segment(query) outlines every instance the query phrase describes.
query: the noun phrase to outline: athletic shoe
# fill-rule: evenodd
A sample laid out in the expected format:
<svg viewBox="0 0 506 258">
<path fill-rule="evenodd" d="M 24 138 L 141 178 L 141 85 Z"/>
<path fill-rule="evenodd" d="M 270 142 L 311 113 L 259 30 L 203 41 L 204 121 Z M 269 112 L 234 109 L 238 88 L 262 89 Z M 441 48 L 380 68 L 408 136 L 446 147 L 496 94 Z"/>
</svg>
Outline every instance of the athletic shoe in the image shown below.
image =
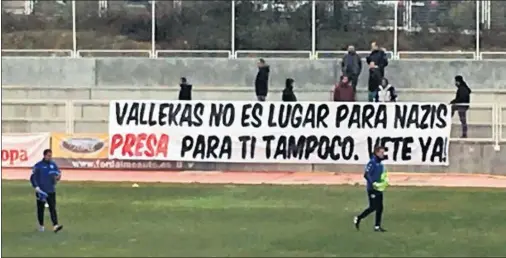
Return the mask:
<svg viewBox="0 0 506 258">
<path fill-rule="evenodd" d="M 57 233 L 64 228 L 63 227 L 62 225 L 55 225 L 53 229 L 54 233 Z"/>
<path fill-rule="evenodd" d="M 356 230 L 359 230 L 360 228 L 360 224 L 361 220 L 357 217 L 354 217 L 354 223 Z"/>
<path fill-rule="evenodd" d="M 387 232 L 387 230 L 382 228 L 382 227 L 375 226 L 374 231 L 377 232 Z"/>
<path fill-rule="evenodd" d="M 44 226 L 39 226 L 38 231 L 40 232 L 44 232 L 45 230 Z"/>
</svg>

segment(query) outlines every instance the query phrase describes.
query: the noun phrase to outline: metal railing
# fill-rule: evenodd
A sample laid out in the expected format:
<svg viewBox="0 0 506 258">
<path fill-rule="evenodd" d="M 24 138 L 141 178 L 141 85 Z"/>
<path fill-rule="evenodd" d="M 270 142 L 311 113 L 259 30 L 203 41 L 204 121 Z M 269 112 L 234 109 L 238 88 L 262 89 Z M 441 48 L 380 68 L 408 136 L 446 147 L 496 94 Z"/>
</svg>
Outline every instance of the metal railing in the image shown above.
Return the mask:
<svg viewBox="0 0 506 258">
<path fill-rule="evenodd" d="M 498 120 L 497 113 L 498 105 L 494 103 L 493 104 L 487 103 L 472 103 L 469 107 L 467 114 L 467 123 L 470 137 L 466 138 L 456 138 L 452 137 L 451 140 L 455 141 L 488 142 L 492 142 L 498 146 Z M 485 126 L 490 125 L 491 129 L 489 136 L 477 137 L 473 137 L 473 126 Z M 453 115 L 452 120 L 452 126 L 456 126 L 460 127 L 460 122 L 457 113 L 457 108 Z M 489 120 L 484 121 L 480 119 L 486 119 L 486 115 L 479 111 L 490 112 Z M 480 121 L 475 121 L 479 119 Z"/>
<path fill-rule="evenodd" d="M 104 106 L 106 107 L 103 107 L 108 109 L 109 104 L 109 100 L 72 100 L 67 102 L 68 108 L 68 112 L 69 112 L 68 116 L 71 121 L 70 123 L 71 125 L 69 129 L 71 130 L 71 134 L 75 132 L 75 125 L 76 121 L 80 120 L 91 121 L 99 121 L 103 120 L 95 117 L 90 119 L 84 118 L 84 107 L 89 106 Z M 75 116 L 77 107 L 81 107 L 81 118 L 77 119 L 76 118 Z M 108 113 L 107 111 L 106 117 L 108 118 Z"/>
<path fill-rule="evenodd" d="M 31 57 L 35 56 L 54 57 L 71 57 L 75 56 L 73 50 L 67 49 L 3 49 L 1 50 L 2 56 L 24 56 Z"/>
<path fill-rule="evenodd" d="M 414 59 L 432 59 L 432 60 L 436 59 L 440 60 L 441 59 L 464 60 L 477 60 L 477 57 L 482 57 L 476 55 L 476 52 L 456 51 L 399 51 L 394 59 L 401 59 L 405 60 Z"/>
<path fill-rule="evenodd" d="M 497 52 L 490 51 L 486 51 L 484 52 L 480 52 L 479 55 L 479 60 L 491 60 L 489 59 L 501 60 L 506 59 L 506 51 L 495 51 Z"/>
<path fill-rule="evenodd" d="M 256 50 L 239 50 L 234 52 L 227 50 L 156 50 L 153 55 L 152 50 L 124 49 L 119 50 L 113 49 L 85 49 L 79 50 L 74 54 L 72 50 L 66 49 L 2 49 L 2 56 L 27 56 L 70 57 L 82 58 L 91 57 L 139 57 L 162 58 L 227 58 L 231 59 L 244 58 L 289 58 L 312 59 L 338 59 L 343 57 L 348 51 L 337 51 L 330 50 L 316 51 L 314 55 L 309 51 L 278 51 Z M 477 56 L 475 52 L 451 51 L 400 51 L 396 54 L 390 50 L 386 52 L 389 59 L 398 60 L 502 60 L 506 59 L 506 52 L 481 52 Z M 371 52 L 369 51 L 356 51 L 363 59 Z"/>
<path fill-rule="evenodd" d="M 503 131 L 506 130 L 506 118 L 505 120 L 506 113 L 506 105 L 498 105 L 497 112 L 498 129 L 497 138 L 498 142 L 506 142 L 506 133 Z"/>
<path fill-rule="evenodd" d="M 13 112 L 16 114 L 14 116 L 10 117 L 7 109 L 2 106 L 3 112 L 7 112 L 2 116 L 2 122 L 6 121 L 23 122 L 59 122 L 63 121 L 65 124 L 65 133 L 73 133 L 73 128 L 72 124 L 74 120 L 72 113 L 73 101 L 63 100 L 58 100 L 24 99 L 11 99 L 7 100 L 2 100 L 2 105 L 12 105 L 16 106 L 18 105 L 23 108 L 27 108 L 28 109 L 30 105 L 38 105 L 45 106 L 49 105 L 58 106 L 63 106 L 64 110 L 64 117 L 52 116 L 42 116 L 41 114 L 37 114 L 33 117 L 29 116 L 22 116 Z"/>
<path fill-rule="evenodd" d="M 408 1 L 382 1 L 381 5 L 388 8 L 383 10 L 390 12 L 382 22 L 388 22 L 389 26 L 375 26 L 376 30 L 388 31 L 391 35 L 393 42 L 389 54 L 392 59 L 417 59 L 421 58 L 452 59 L 472 59 L 476 60 L 487 59 L 506 59 L 506 52 L 482 52 L 480 33 L 491 29 L 491 20 L 498 23 L 498 26 L 502 25 L 502 19 L 492 20 L 490 14 L 493 8 L 490 0 L 463 1 L 472 4 L 466 7 L 472 15 L 467 14 L 463 19 L 472 20 L 459 33 L 467 35 L 474 35 L 475 40 L 472 52 L 416 51 L 402 51 L 399 41 L 399 33 L 418 31 L 419 27 L 413 19 L 413 6 L 418 6 L 421 1 Z M 79 25 L 76 19 L 77 14 L 77 6 L 76 1 L 67 1 L 71 5 L 72 29 L 72 50 L 58 49 L 24 49 L 20 50 L 6 49 L 1 52 L 6 55 L 37 55 L 50 52 L 57 53 L 49 56 L 58 56 L 62 55 L 76 57 L 99 56 L 148 56 L 153 58 L 160 57 L 171 57 L 176 54 L 191 54 L 198 53 L 202 55 L 190 57 L 203 57 L 213 53 L 221 57 L 226 54 L 220 50 L 198 50 L 189 52 L 194 50 L 171 50 L 157 49 L 156 29 L 157 17 L 157 12 L 164 12 L 157 9 L 157 4 L 163 5 L 161 1 L 152 0 L 141 6 L 150 10 L 151 18 L 151 28 L 150 49 L 140 50 L 122 50 L 118 52 L 114 50 L 92 50 L 78 49 L 79 44 L 77 34 Z M 303 51 L 284 51 L 240 50 L 236 49 L 236 19 L 241 17 L 235 12 L 236 1 L 230 0 L 230 6 L 231 12 L 226 14 L 230 19 L 230 31 L 229 35 L 230 45 L 229 58 L 238 58 L 255 56 L 289 58 L 330 58 L 326 56 L 338 55 L 342 51 L 334 50 L 318 50 L 318 19 L 316 10 L 319 3 L 315 0 L 311 1 L 311 16 L 307 22 L 311 25 L 311 50 Z M 26 0 L 24 8 L 24 14 L 32 14 L 36 9 L 34 0 Z M 92 10 L 100 15 L 108 8 L 110 0 L 99 1 L 98 9 Z M 446 27 L 435 27 L 431 25 L 428 29 L 431 33 L 445 32 Z M 173 6 L 177 9 L 182 7 L 180 2 Z"/>
<path fill-rule="evenodd" d="M 102 49 L 83 49 L 81 50 L 77 50 L 75 57 L 81 58 L 82 57 L 120 57 L 124 56 L 131 57 L 153 57 L 153 53 L 149 50 L 131 50 L 123 49 L 125 50 L 120 49 L 116 50 Z"/>
<path fill-rule="evenodd" d="M 29 100 L 19 99 L 21 100 L 4 99 L 2 102 L 4 112 L 2 118 L 3 123 L 14 122 L 56 122 L 65 122 L 65 133 L 76 133 L 75 126 L 76 122 L 94 122 L 107 123 L 108 119 L 108 112 L 100 112 L 100 115 L 88 115 L 97 113 L 93 109 L 85 111 L 89 107 L 97 107 L 108 109 L 109 101 L 105 100 Z M 500 143 L 506 142 L 503 131 L 505 127 L 506 105 L 483 103 L 472 103 L 468 112 L 468 117 L 469 135 L 478 134 L 485 135 L 482 137 L 458 138 L 451 137 L 451 141 L 478 142 L 490 143 L 494 145 L 494 148 L 500 148 Z M 26 107 L 32 105 L 38 106 L 40 108 L 44 107 L 59 106 L 63 108 L 64 115 L 59 117 L 51 114 L 45 116 L 41 114 L 40 110 L 32 116 L 21 116 L 16 113 L 12 116 L 8 110 L 9 106 L 17 106 Z M 460 123 L 456 115 L 452 120 L 452 125 L 458 128 L 454 131 L 460 131 Z M 482 126 L 491 127 L 488 134 L 488 128 L 482 129 L 480 134 L 476 131 Z M 486 118 L 489 111 L 490 113 L 489 120 Z"/>
<path fill-rule="evenodd" d="M 303 58 L 312 59 L 313 57 L 311 51 L 279 51 L 259 50 L 238 50 L 234 52 L 234 58 L 290 58 Z"/>
<path fill-rule="evenodd" d="M 234 54 L 229 50 L 156 50 L 155 53 L 154 57 L 156 58 L 163 57 L 167 58 L 168 57 L 186 57 L 195 58 L 203 57 L 226 58 L 234 58 Z"/>
<path fill-rule="evenodd" d="M 317 51 L 316 50 L 314 59 L 330 59 L 341 58 L 346 54 L 349 52 L 345 51 L 339 51 L 327 50 L 323 50 L 321 51 Z M 362 58 L 366 58 L 367 55 L 369 55 L 371 51 L 356 51 L 357 54 Z M 394 52 L 390 51 L 386 51 L 385 53 L 389 59 L 396 59 Z"/>
</svg>

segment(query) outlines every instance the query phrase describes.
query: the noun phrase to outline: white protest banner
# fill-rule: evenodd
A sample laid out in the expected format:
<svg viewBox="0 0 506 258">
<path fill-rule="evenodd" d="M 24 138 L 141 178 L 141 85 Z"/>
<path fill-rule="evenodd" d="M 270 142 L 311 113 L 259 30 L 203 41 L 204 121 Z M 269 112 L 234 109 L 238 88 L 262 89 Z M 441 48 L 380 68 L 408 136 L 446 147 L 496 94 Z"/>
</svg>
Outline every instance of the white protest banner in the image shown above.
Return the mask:
<svg viewBox="0 0 506 258">
<path fill-rule="evenodd" d="M 7 133 L 2 135 L 2 147 L 1 151 L 2 167 L 32 167 L 36 163 L 42 159 L 44 149 L 50 148 L 50 133 L 27 133 L 11 134 Z"/>
<path fill-rule="evenodd" d="M 383 104 L 379 103 L 299 102 L 256 102 L 234 101 L 145 101 L 111 101 L 109 123 L 109 159 L 116 159 L 198 161 L 219 162 L 268 163 L 319 163 L 342 164 L 364 164 L 368 162 L 373 148 L 378 145 L 387 147 L 385 164 L 440 165 L 448 165 L 448 149 L 451 126 L 451 115 L 448 105 L 440 103 L 399 103 Z"/>
</svg>

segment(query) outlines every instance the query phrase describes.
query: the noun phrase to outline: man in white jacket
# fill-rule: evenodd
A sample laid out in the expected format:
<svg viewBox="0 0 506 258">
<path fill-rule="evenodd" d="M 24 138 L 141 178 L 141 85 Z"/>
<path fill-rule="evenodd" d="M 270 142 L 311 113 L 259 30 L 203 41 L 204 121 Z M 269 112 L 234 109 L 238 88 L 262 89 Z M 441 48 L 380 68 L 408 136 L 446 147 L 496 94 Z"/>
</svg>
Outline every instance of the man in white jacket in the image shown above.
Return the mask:
<svg viewBox="0 0 506 258">
<path fill-rule="evenodd" d="M 382 81 L 381 85 L 379 86 L 377 92 L 376 90 L 375 102 L 396 102 L 397 98 L 397 94 L 395 88 L 389 82 L 387 78 L 383 78 Z"/>
</svg>

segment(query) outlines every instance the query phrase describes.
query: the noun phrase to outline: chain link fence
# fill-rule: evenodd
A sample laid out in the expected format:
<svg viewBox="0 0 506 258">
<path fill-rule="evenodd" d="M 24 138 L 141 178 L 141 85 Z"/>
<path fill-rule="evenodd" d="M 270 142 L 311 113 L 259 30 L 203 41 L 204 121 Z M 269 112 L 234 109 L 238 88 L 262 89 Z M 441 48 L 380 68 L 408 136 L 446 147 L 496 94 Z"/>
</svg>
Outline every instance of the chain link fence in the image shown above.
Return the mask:
<svg viewBox="0 0 506 258">
<path fill-rule="evenodd" d="M 476 19 L 476 1 L 413 1 L 413 2 L 400 5 L 399 12 L 400 16 L 399 37 L 399 51 L 453 51 L 457 50 L 466 51 L 475 51 Z"/>
<path fill-rule="evenodd" d="M 383 47 L 389 49 L 393 49 L 394 31 L 394 17 L 395 15 L 393 6 L 387 2 L 373 1 L 362 2 L 358 1 L 317 1 L 316 5 L 317 11 L 316 19 L 317 25 L 317 50 L 346 50 L 348 45 L 354 45 L 357 49 L 364 50 L 369 50 L 371 41 L 376 41 Z"/>
<path fill-rule="evenodd" d="M 154 34 L 157 56 L 191 55 L 187 50 L 201 51 L 201 56 L 227 57 L 229 51 L 239 51 L 231 54 L 238 57 L 275 56 L 284 51 L 283 57 L 306 57 L 315 43 L 316 51 L 332 56 L 345 50 L 348 45 L 354 45 L 358 51 L 368 51 L 373 40 L 389 51 L 398 50 L 401 58 L 423 58 L 428 52 L 452 51 L 461 57 L 476 57 L 477 42 L 482 56 L 489 58 L 504 58 L 506 31 L 506 1 L 482 1 L 478 3 L 473 0 L 449 1 L 344 1 L 340 0 L 316 1 L 314 16 L 311 1 L 296 0 L 235 0 L 234 9 L 231 1 L 157 1 L 155 7 L 155 30 L 152 34 L 152 22 L 151 1 L 140 0 L 120 1 L 76 1 L 75 19 L 77 46 L 82 56 L 114 55 L 115 51 L 107 53 L 93 50 L 131 50 L 128 55 L 143 56 L 150 55 Z M 73 49 L 73 22 L 71 1 L 2 1 L 2 49 Z M 478 24 L 480 34 L 478 43 L 476 39 Z M 57 51 L 54 55 L 66 55 Z M 27 52 L 22 55 L 34 55 Z"/>
<path fill-rule="evenodd" d="M 275 57 L 279 56 L 288 57 L 300 57 L 305 55 L 303 51 L 310 51 L 312 46 L 311 1 L 236 1 L 235 8 L 235 37 L 236 49 L 239 50 L 238 57 Z M 272 52 L 276 49 L 285 51 L 281 53 Z M 264 50 L 262 51 L 250 51 L 252 50 Z"/>
<path fill-rule="evenodd" d="M 149 51 L 151 48 L 151 27 L 152 23 L 151 14 L 151 4 L 147 2 L 127 2 L 126 4 L 120 1 L 108 1 L 106 9 L 99 5 L 99 1 L 76 1 L 76 33 L 77 47 L 80 51 L 79 55 L 84 57 L 97 56 L 119 56 L 126 55 L 130 56 L 149 57 Z M 102 49 L 111 50 L 134 50 L 127 52 L 99 52 L 93 51 Z"/>
<path fill-rule="evenodd" d="M 2 40 L 1 44 L 3 49 L 72 49 L 73 36 L 72 33 L 72 17 L 71 6 L 62 2 L 52 1 L 42 1 L 35 3 L 26 4 L 25 1 L 2 1 Z M 28 13 L 29 9 L 32 12 Z"/>
<path fill-rule="evenodd" d="M 499 58 L 506 59 L 506 43 L 506 1 L 491 1 L 482 5 L 484 10 L 488 10 L 490 12 L 482 11 L 483 22 L 481 25 L 481 35 L 480 39 L 481 45 L 481 49 L 483 58 Z"/>
</svg>

